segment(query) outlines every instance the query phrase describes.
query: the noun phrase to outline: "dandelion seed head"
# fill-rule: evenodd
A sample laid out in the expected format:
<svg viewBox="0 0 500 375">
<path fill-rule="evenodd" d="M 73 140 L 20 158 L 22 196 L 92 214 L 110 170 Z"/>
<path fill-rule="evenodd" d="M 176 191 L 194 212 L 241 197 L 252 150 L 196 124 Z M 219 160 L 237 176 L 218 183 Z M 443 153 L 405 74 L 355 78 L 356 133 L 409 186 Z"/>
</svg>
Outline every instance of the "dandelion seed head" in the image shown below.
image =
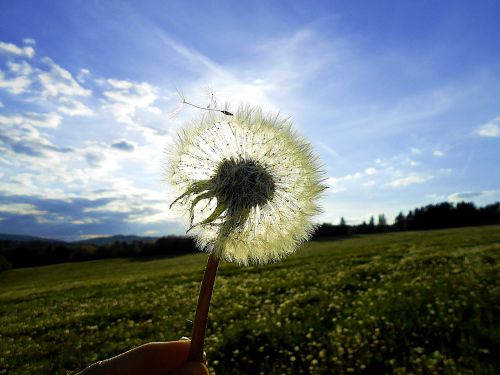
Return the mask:
<svg viewBox="0 0 500 375">
<path fill-rule="evenodd" d="M 277 115 L 264 114 L 261 109 L 247 106 L 240 108 L 230 117 L 218 112 L 208 113 L 187 126 L 181 131 L 175 144 L 169 151 L 167 177 L 177 193 L 173 207 L 179 206 L 188 216 L 190 224 L 189 231 L 195 235 L 198 245 L 210 252 L 214 251 L 222 258 L 244 264 L 275 261 L 295 251 L 302 242 L 308 239 L 314 227 L 310 219 L 320 211 L 317 202 L 324 188 L 318 161 L 312 152 L 310 145 L 292 130 L 290 121 Z"/>
</svg>

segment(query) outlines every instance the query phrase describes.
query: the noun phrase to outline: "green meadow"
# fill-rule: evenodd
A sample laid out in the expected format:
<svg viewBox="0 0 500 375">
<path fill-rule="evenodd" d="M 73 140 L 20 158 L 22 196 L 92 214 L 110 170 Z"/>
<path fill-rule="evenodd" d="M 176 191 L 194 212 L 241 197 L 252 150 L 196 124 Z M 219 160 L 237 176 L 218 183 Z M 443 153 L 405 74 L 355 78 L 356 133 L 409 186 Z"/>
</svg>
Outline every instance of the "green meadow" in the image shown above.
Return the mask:
<svg viewBox="0 0 500 375">
<path fill-rule="evenodd" d="M 223 263 L 217 279 L 209 319 L 206 348 L 211 374 L 500 374 L 499 350 L 500 344 L 500 225 L 447 230 L 380 234 L 307 244 L 294 255 L 279 263 L 257 267 L 244 267 Z M 201 254 L 159 259 L 116 259 L 9 270 L 0 274 L 0 374 L 62 374 L 75 372 L 97 360 L 107 358 L 146 342 L 175 340 L 190 335 L 199 286 L 207 257 Z"/>
</svg>

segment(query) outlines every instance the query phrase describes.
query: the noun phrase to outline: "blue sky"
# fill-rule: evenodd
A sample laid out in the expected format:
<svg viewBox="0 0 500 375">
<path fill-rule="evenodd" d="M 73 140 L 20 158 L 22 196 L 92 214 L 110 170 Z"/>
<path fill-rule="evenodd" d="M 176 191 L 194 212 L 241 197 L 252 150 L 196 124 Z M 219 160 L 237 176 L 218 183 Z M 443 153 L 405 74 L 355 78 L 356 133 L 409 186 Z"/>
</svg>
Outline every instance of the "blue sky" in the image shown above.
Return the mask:
<svg viewBox="0 0 500 375">
<path fill-rule="evenodd" d="M 324 212 L 315 221 L 339 222 L 341 215 L 350 223 L 358 223 L 384 212 L 390 222 L 400 211 L 435 202 L 468 200 L 480 205 L 500 200 L 500 5 L 497 1 L 316 1 L 244 2 L 128 1 L 39 1 L 7 0 L 0 2 L 0 232 L 35 235 L 70 240 L 117 233 L 155 235 L 183 233 L 185 221 L 167 208 L 173 197 L 164 177 L 165 150 L 185 120 L 199 113 L 188 107 L 172 118 L 171 114 L 179 102 L 179 89 L 190 101 L 206 106 L 212 92 L 220 103 L 251 103 L 290 116 L 299 132 L 309 140 L 323 163 L 329 187 L 323 201 Z"/>
</svg>

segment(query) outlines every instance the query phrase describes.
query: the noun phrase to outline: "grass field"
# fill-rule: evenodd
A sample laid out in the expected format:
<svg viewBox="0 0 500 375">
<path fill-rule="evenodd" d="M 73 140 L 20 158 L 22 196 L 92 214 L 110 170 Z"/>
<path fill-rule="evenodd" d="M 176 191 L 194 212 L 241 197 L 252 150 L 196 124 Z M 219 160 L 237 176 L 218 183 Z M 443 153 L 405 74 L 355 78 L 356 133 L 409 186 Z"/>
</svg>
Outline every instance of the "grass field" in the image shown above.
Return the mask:
<svg viewBox="0 0 500 375">
<path fill-rule="evenodd" d="M 500 226 L 448 230 L 381 234 L 328 242 L 310 242 L 295 255 L 282 262 L 262 267 L 240 267 L 223 263 L 216 283 L 206 341 L 209 366 L 214 374 L 500 374 L 499 352 L 500 342 Z M 118 259 L 11 270 L 0 274 L 0 374 L 55 374 L 72 373 L 99 359 L 103 359 L 149 341 L 173 340 L 189 335 L 206 254 L 198 254 L 168 259 L 140 260 Z"/>
</svg>

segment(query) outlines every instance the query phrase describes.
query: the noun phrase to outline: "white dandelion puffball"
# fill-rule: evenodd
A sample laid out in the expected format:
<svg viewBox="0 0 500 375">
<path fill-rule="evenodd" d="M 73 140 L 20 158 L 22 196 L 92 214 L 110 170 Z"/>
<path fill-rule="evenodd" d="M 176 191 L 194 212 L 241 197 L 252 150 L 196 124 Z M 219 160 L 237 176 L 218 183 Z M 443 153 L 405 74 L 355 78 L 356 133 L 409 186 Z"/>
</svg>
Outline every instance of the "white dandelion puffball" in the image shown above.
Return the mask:
<svg viewBox="0 0 500 375">
<path fill-rule="evenodd" d="M 317 201 L 324 188 L 318 161 L 312 152 L 310 145 L 292 131 L 290 121 L 282 118 L 278 115 L 265 115 L 260 108 L 240 107 L 233 117 L 212 112 L 182 130 L 175 145 L 169 152 L 167 177 L 179 196 L 171 205 L 180 205 L 189 216 L 190 224 L 189 231 L 195 234 L 198 245 L 224 259 L 244 264 L 275 261 L 292 252 L 304 241 L 308 239 L 314 227 L 311 221 L 312 216 L 319 212 Z"/>
</svg>

